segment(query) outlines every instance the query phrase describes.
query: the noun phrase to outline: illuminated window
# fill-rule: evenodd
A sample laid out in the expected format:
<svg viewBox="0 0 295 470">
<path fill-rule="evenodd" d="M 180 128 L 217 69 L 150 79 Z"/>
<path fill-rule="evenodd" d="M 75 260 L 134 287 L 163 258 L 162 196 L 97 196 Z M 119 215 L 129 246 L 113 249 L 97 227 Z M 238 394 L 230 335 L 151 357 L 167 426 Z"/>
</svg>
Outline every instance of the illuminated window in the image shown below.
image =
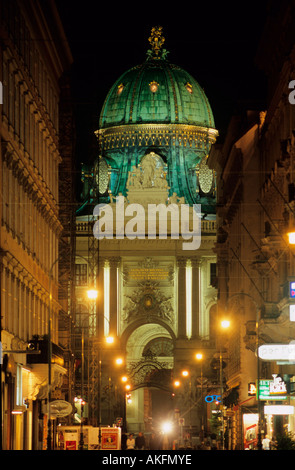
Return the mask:
<svg viewBox="0 0 295 470">
<path fill-rule="evenodd" d="M 75 267 L 75 271 L 76 285 L 78 286 L 87 285 L 87 265 L 86 263 L 82 264 L 76 264 Z"/>
<path fill-rule="evenodd" d="M 122 92 L 124 88 L 124 85 L 121 83 L 122 84 L 118 85 L 117 93 L 119 96 Z"/>
<path fill-rule="evenodd" d="M 22 366 L 19 364 L 17 364 L 16 385 L 16 404 L 17 406 L 21 406 L 23 404 L 22 401 Z"/>
<path fill-rule="evenodd" d="M 192 94 L 193 90 L 193 88 L 191 84 L 187 82 L 185 86 L 185 87 L 190 94 Z"/>
<path fill-rule="evenodd" d="M 159 85 L 156 81 L 152 81 L 149 85 L 151 92 L 154 93 L 158 90 Z"/>
</svg>

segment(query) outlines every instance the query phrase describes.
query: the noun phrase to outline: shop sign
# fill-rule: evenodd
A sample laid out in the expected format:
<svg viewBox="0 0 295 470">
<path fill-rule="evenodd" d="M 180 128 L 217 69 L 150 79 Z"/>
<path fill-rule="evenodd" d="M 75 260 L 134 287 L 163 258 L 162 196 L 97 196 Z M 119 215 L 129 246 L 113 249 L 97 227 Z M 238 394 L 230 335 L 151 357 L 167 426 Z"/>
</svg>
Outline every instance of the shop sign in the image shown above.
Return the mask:
<svg viewBox="0 0 295 470">
<path fill-rule="evenodd" d="M 67 416 L 71 414 L 73 410 L 71 403 L 68 402 L 63 400 L 55 400 L 51 402 L 50 403 L 50 413 L 51 417 L 59 418 Z"/>
<path fill-rule="evenodd" d="M 257 391 L 255 382 L 250 382 L 252 383 L 248 383 L 248 396 L 255 396 Z"/>
<path fill-rule="evenodd" d="M 290 304 L 289 307 L 289 320 L 293 322 L 294 320 L 295 322 L 295 304 Z"/>
<path fill-rule="evenodd" d="M 290 281 L 289 286 L 289 294 L 290 298 L 295 298 L 295 281 Z"/>
<path fill-rule="evenodd" d="M 259 358 L 270 361 L 280 361 L 284 360 L 289 361 L 295 361 L 295 344 L 267 344 L 259 346 L 258 351 Z"/>
<path fill-rule="evenodd" d="M 269 415 L 293 415 L 294 413 L 294 406 L 288 405 L 265 405 L 264 408 L 264 414 Z"/>
<path fill-rule="evenodd" d="M 273 374 L 273 380 L 259 380 L 259 400 L 283 400 L 287 399 L 287 390 L 285 382 L 279 377 L 275 374 Z"/>
<path fill-rule="evenodd" d="M 205 398 L 205 400 L 207 403 L 216 402 L 216 401 L 219 402 L 221 398 L 221 395 L 207 395 Z"/>
</svg>

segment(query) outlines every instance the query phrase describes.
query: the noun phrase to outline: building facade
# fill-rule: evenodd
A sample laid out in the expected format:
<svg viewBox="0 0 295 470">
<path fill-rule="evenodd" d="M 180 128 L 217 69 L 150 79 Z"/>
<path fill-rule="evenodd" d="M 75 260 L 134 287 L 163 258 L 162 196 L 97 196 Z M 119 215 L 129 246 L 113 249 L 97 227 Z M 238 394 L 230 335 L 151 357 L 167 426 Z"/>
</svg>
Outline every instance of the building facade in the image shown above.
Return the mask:
<svg viewBox="0 0 295 470">
<path fill-rule="evenodd" d="M 218 175 L 217 192 L 217 239 L 216 248 L 218 271 L 218 312 L 226 312 L 231 322 L 228 337 L 227 389 L 225 395 L 228 448 L 233 449 L 253 448 L 261 445 L 261 440 L 266 434 L 275 439 L 284 432 L 294 432 L 294 364 L 291 356 L 271 353 L 276 345 L 290 349 L 294 336 L 294 321 L 290 312 L 292 308 L 292 294 L 289 287 L 294 275 L 294 250 L 288 241 L 287 233 L 292 231 L 294 223 L 294 177 L 293 173 L 295 109 L 290 100 L 290 83 L 294 78 L 294 5 L 287 1 L 278 5 L 270 1 L 269 14 L 257 53 L 257 65 L 265 71 L 268 82 L 268 95 L 266 109 L 250 110 L 232 119 L 224 146 L 213 150 L 209 158 Z M 280 383 L 280 393 L 265 393 L 265 387 L 275 388 Z M 275 43 L 280 45 L 273 55 Z M 285 25 L 283 34 L 279 25 Z"/>
<path fill-rule="evenodd" d="M 1 67 L 0 71 L 3 90 L 3 102 L 1 106 L 0 148 L 1 188 L 1 240 L 1 343 L 2 347 L 1 368 L 1 424 L 3 449 L 44 449 L 46 436 L 46 413 L 43 406 L 55 389 L 61 389 L 66 370 L 62 350 L 59 346 L 58 330 L 59 314 L 63 309 L 67 315 L 67 307 L 59 297 L 58 281 L 59 263 L 59 240 L 63 230 L 59 215 L 59 166 L 62 161 L 59 138 L 59 104 L 61 97 L 60 79 L 72 60 L 54 2 L 21 2 L 14 0 L 0 2 L 1 16 Z M 51 391 L 48 390 L 49 366 L 48 350 L 52 350 Z"/>
<path fill-rule="evenodd" d="M 146 61 L 122 74 L 110 89 L 100 114 L 99 128 L 97 132 L 99 155 L 93 165 L 83 167 L 82 179 L 84 183 L 83 203 L 77 212 L 76 225 L 76 273 L 82 273 L 77 279 L 77 323 L 83 330 L 83 318 L 87 318 L 84 328 L 90 347 L 87 363 L 93 378 L 100 377 L 101 381 L 96 380 L 96 388 L 91 389 L 91 380 L 86 391 L 89 410 L 89 420 L 101 424 L 111 424 L 116 421 L 116 415 L 107 415 L 111 408 L 123 418 L 125 430 L 133 432 L 159 430 L 162 422 L 168 419 L 174 422 L 178 440 L 181 431 L 187 431 L 190 440 L 209 427 L 205 397 L 207 393 L 219 394 L 219 374 L 213 366 L 216 353 L 215 331 L 216 277 L 216 259 L 213 250 L 216 235 L 215 222 L 215 174 L 206 164 L 209 152 L 217 137 L 212 110 L 203 89 L 189 73 L 168 61 L 161 28 L 153 28 Z M 97 301 L 90 303 L 85 296 L 86 286 L 96 286 L 98 293 Z M 155 218 L 153 228 L 148 225 L 148 210 L 154 206 L 163 211 Z M 110 370 L 112 362 L 118 354 L 123 358 L 124 370 Z M 127 398 L 120 382 L 120 375 L 125 372 L 130 387 Z M 124 397 L 122 409 L 113 405 L 117 389 Z M 105 346 L 103 340 L 109 336 L 113 338 L 113 345 Z M 198 363 L 195 356 L 200 351 L 203 355 L 203 363 Z M 199 234 L 193 246 L 192 233 Z M 102 353 L 97 360 L 97 350 Z M 179 388 L 174 384 L 179 378 Z M 194 210 L 200 210 L 197 218 Z M 186 216 L 188 225 L 184 230 Z"/>
</svg>

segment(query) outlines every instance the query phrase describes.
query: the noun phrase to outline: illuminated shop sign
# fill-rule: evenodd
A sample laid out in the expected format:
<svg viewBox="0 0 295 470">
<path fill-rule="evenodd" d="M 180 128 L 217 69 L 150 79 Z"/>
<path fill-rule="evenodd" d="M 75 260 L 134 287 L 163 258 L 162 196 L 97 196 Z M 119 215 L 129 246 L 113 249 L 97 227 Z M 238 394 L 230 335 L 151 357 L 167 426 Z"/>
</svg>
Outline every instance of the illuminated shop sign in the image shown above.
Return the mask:
<svg viewBox="0 0 295 470">
<path fill-rule="evenodd" d="M 291 321 L 295 321 L 295 304 L 291 304 L 290 306 L 289 304 L 289 320 Z"/>
<path fill-rule="evenodd" d="M 267 344 L 259 346 L 258 351 L 259 358 L 264 360 L 275 361 L 275 360 L 280 361 L 284 360 L 287 361 L 295 361 L 295 344 Z"/>
<path fill-rule="evenodd" d="M 290 281 L 289 286 L 289 294 L 290 298 L 294 298 L 295 300 L 295 281 Z"/>
<path fill-rule="evenodd" d="M 264 408 L 264 414 L 269 415 L 293 415 L 294 413 L 294 406 L 288 405 L 265 405 Z"/>
<path fill-rule="evenodd" d="M 287 400 L 287 390 L 285 382 L 279 377 L 275 374 L 273 374 L 273 380 L 259 380 L 259 400 Z M 257 388 L 255 382 L 248 383 L 248 395 L 257 395 Z"/>
<path fill-rule="evenodd" d="M 219 402 L 221 399 L 221 395 L 208 395 L 205 397 L 205 401 L 208 403 L 215 402 Z"/>
<path fill-rule="evenodd" d="M 254 382 L 252 382 L 248 384 L 248 396 L 255 396 L 257 391 L 256 383 Z"/>
</svg>

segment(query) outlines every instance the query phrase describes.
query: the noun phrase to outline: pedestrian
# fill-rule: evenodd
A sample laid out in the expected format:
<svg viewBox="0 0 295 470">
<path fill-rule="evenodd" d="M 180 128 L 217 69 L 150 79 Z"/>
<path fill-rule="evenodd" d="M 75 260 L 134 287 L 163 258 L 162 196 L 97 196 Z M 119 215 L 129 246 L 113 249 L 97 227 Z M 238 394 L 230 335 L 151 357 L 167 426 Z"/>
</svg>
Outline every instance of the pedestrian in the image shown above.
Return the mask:
<svg viewBox="0 0 295 470">
<path fill-rule="evenodd" d="M 158 441 L 158 439 L 156 437 L 155 433 L 152 433 L 149 440 L 149 449 L 152 450 L 159 450 L 160 448 Z"/>
<path fill-rule="evenodd" d="M 139 432 L 139 433 L 135 440 L 135 445 L 136 449 L 140 450 L 144 450 L 145 446 L 145 438 L 142 432 Z"/>
<path fill-rule="evenodd" d="M 127 447 L 127 450 L 134 450 L 135 446 L 135 441 L 134 437 L 132 433 L 130 433 L 126 443 Z"/>
<path fill-rule="evenodd" d="M 267 434 L 264 439 L 262 441 L 262 450 L 270 450 L 270 444 L 271 442 Z"/>
<path fill-rule="evenodd" d="M 127 437 L 126 433 L 123 433 L 121 439 L 121 448 L 122 450 L 126 450 L 127 446 Z"/>
</svg>

